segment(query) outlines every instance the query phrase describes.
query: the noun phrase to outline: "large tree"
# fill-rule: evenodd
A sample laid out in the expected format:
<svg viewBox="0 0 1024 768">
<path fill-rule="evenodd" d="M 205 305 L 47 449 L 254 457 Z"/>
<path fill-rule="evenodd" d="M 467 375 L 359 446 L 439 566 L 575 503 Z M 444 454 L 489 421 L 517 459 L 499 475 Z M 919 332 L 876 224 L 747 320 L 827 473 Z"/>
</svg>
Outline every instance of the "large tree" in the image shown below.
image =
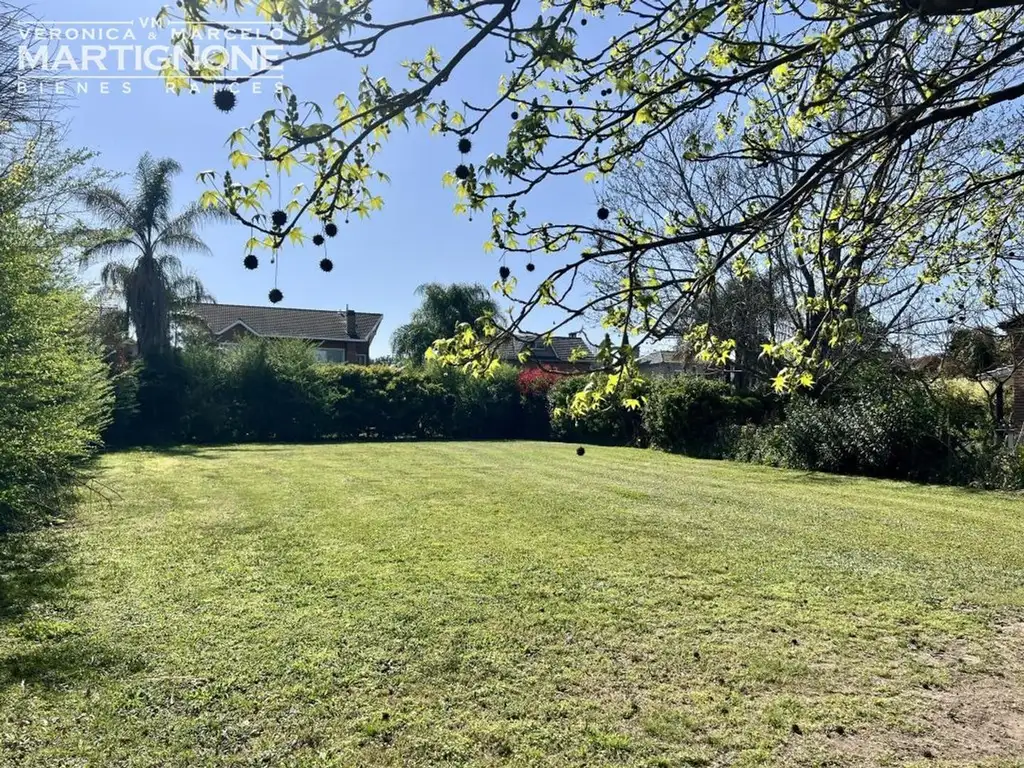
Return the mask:
<svg viewBox="0 0 1024 768">
<path fill-rule="evenodd" d="M 498 308 L 485 286 L 470 284 L 451 284 L 429 283 L 419 287 L 416 292 L 422 299 L 420 306 L 414 311 L 408 323 L 397 328 L 391 339 L 392 353 L 400 360 L 416 363 L 421 363 L 427 350 L 438 340 L 450 337 L 462 323 L 477 327 L 481 320 L 497 315 Z"/>
<path fill-rule="evenodd" d="M 793 291 L 792 304 L 808 322 L 767 349 L 780 367 L 777 387 L 811 386 L 831 362 L 828 350 L 855 333 L 867 292 L 890 279 L 902 293 L 943 285 L 960 314 L 1000 307 L 1004 276 L 1016 267 L 1024 169 L 1017 101 L 1024 95 L 1024 6 L 1011 0 L 838 0 L 813 4 L 761 0 L 550 0 L 540 5 L 520 0 L 429 0 L 422 6 L 353 0 L 181 0 L 185 27 L 177 39 L 187 55 L 193 52 L 194 33 L 254 12 L 276 24 L 275 38 L 286 51 L 274 64 L 296 64 L 324 57 L 350 57 L 366 67 L 358 88 L 322 110 L 284 87 L 280 106 L 231 136 L 233 168 L 243 169 L 254 159 L 286 171 L 302 166 L 310 177 L 276 219 L 269 214 L 279 193 L 264 179 L 209 175 L 218 182 L 206 197 L 257 228 L 270 249 L 302 237 L 300 225 L 380 208 L 376 160 L 394 128 L 417 123 L 458 140 L 467 159 L 443 178 L 457 193 L 460 212 L 491 210 L 493 237 L 486 246 L 531 261 L 538 252 L 564 256 L 533 292 L 517 296 L 514 276 L 502 270 L 501 284 L 520 309 L 511 319 L 511 331 L 539 304 L 561 307 L 567 324 L 598 308 L 618 339 L 600 350 L 606 364 L 629 368 L 633 345 L 674 325 L 683 307 L 714 290 L 725 270 L 744 276 L 783 248 L 814 275 Z M 656 221 L 610 204 L 601 180 L 637 162 L 654 142 L 680 127 L 682 174 L 723 161 L 736 173 L 762 168 L 770 182 L 743 188 L 719 210 L 690 209 L 685 200 Z M 553 222 L 525 208 L 531 191 L 555 178 L 576 175 L 598 186 L 593 219 Z M 451 50 L 411 50 L 400 58 L 408 83 L 396 84 L 379 75 L 391 45 L 431 39 L 433 29 L 453 30 L 452 21 L 463 21 L 465 31 Z M 461 75 L 486 55 L 503 72 L 495 99 L 483 104 L 466 103 Z M 173 84 L 232 83 L 251 75 L 195 67 L 166 73 Z M 666 249 L 692 249 L 696 257 L 690 269 L 660 269 L 656 263 Z M 729 343 L 697 325 L 691 337 L 711 357 L 729 354 Z M 595 294 L 584 279 L 595 265 L 614 266 L 622 278 Z M 445 347 L 447 359 L 464 359 L 480 350 L 460 343 Z M 217 105 L 230 110 L 236 100 L 221 93 Z M 812 295 L 804 288 L 812 282 L 829 289 Z M 477 147 L 498 130 L 507 137 Z M 873 245 L 887 242 L 888 258 Z"/>
<path fill-rule="evenodd" d="M 210 253 L 209 249 L 199 235 L 199 227 L 211 220 L 225 217 L 219 208 L 191 204 L 175 215 L 172 208 L 172 178 L 182 170 L 178 163 L 169 159 L 156 159 L 147 153 L 139 161 L 136 169 L 134 195 L 128 196 L 110 185 L 87 189 L 81 196 L 88 209 L 100 219 L 105 228 L 95 233 L 94 241 L 82 252 L 82 262 L 87 265 L 102 262 L 101 278 L 104 294 L 119 300 L 123 306 L 125 327 L 134 327 L 140 354 L 145 357 L 166 353 L 170 349 L 172 320 L 192 303 L 209 298 L 198 277 L 184 267 L 180 257 L 181 253 Z"/>
</svg>

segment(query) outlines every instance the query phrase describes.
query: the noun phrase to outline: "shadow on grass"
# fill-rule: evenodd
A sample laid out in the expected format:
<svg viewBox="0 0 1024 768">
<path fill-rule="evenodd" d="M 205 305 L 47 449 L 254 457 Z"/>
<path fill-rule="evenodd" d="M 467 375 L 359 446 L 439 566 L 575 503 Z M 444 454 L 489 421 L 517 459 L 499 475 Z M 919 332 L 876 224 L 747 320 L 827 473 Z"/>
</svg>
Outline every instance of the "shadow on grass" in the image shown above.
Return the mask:
<svg viewBox="0 0 1024 768">
<path fill-rule="evenodd" d="M 194 458 L 211 461 L 224 458 L 233 453 L 266 453 L 284 450 L 305 444 L 301 443 L 270 442 L 264 443 L 229 444 L 186 444 L 170 446 L 142 446 L 126 448 L 112 448 L 106 451 L 107 455 L 130 454 L 134 453 L 169 457 Z M 328 443 L 312 443 L 309 445 L 324 445 Z"/>
<path fill-rule="evenodd" d="M 51 528 L 0 536 L 0 639 L 4 640 L 5 651 L 0 653 L 0 692 L 12 686 L 36 686 L 57 689 L 102 675 L 139 668 L 138 660 L 88 632 L 75 618 L 77 598 L 72 583 L 76 573 L 70 561 L 68 543 Z"/>
<path fill-rule="evenodd" d="M 268 453 L 297 448 L 358 445 L 398 445 L 462 443 L 501 444 L 523 443 L 549 443 L 561 445 L 576 445 L 576 442 L 519 438 L 482 438 L 417 436 L 382 436 L 365 435 L 357 437 L 327 438 L 320 440 L 286 440 L 272 439 L 230 443 L 210 443 L 163 445 L 111 446 L 103 452 L 109 455 L 141 453 L 173 457 L 196 458 L 208 460 L 216 460 L 232 453 Z"/>
<path fill-rule="evenodd" d="M 0 624 L 8 624 L 16 621 L 35 606 L 65 598 L 72 576 L 72 568 L 68 561 L 68 546 L 49 531 L 32 531 L 0 535 Z"/>
</svg>

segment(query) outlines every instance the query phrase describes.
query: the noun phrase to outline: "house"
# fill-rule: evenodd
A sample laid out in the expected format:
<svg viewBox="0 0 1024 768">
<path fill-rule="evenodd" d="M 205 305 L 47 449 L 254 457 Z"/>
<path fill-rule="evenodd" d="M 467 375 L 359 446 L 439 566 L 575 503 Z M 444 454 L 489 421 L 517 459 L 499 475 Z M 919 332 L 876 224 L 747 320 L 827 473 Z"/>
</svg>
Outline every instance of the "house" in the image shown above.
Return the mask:
<svg viewBox="0 0 1024 768">
<path fill-rule="evenodd" d="M 998 326 L 1007 333 L 1011 340 L 1013 359 L 1009 378 L 1013 390 L 1010 413 L 1010 426 L 1017 431 L 1024 430 L 1024 314 L 1005 322 Z"/>
<path fill-rule="evenodd" d="M 665 377 L 683 374 L 707 373 L 709 366 L 703 364 L 692 361 L 692 353 L 686 350 L 656 350 L 640 357 L 637 362 L 640 373 L 645 377 Z"/>
<path fill-rule="evenodd" d="M 567 336 L 553 336 L 546 340 L 543 335 L 530 333 L 504 341 L 497 350 L 498 357 L 502 362 L 525 368 L 541 368 L 545 370 L 562 373 L 572 373 L 589 371 L 595 367 L 596 359 L 594 352 L 582 337 L 577 333 L 571 333 Z M 520 361 L 519 356 L 525 350 L 529 355 L 525 363 Z"/>
<path fill-rule="evenodd" d="M 366 364 L 370 361 L 370 347 L 383 319 L 383 314 L 358 312 L 350 310 L 335 311 L 210 303 L 199 303 L 192 306 L 191 311 L 210 332 L 218 344 L 227 347 L 249 336 L 270 339 L 301 339 L 315 344 L 318 359 L 324 362 L 343 362 Z"/>
</svg>

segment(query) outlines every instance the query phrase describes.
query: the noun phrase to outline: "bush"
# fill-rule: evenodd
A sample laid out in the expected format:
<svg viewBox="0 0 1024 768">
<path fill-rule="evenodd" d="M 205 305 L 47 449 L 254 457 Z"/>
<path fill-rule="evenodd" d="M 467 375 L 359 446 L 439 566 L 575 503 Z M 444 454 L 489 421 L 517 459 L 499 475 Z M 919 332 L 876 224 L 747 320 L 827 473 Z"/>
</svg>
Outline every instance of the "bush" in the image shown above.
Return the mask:
<svg viewBox="0 0 1024 768">
<path fill-rule="evenodd" d="M 575 395 L 589 385 L 591 377 L 581 376 L 565 376 L 550 389 L 549 398 L 551 413 L 551 435 L 553 439 L 574 442 L 586 442 L 605 445 L 642 446 L 647 444 L 647 437 L 643 427 L 643 413 L 641 409 L 629 409 L 622 404 L 621 400 L 631 398 L 640 399 L 646 395 L 646 385 L 640 382 L 629 382 L 621 398 L 610 399 L 606 406 L 588 413 L 580 418 L 570 414 L 570 406 Z M 594 378 L 594 386 L 604 388 L 608 378 L 602 373 Z"/>
<path fill-rule="evenodd" d="M 655 380 L 651 384 L 642 422 L 652 446 L 667 451 L 705 458 L 719 458 L 728 452 L 727 446 L 736 426 L 751 421 L 759 421 L 764 411 L 764 402 L 753 396 L 738 396 L 727 383 L 698 376 L 677 376 L 672 378 Z"/>
<path fill-rule="evenodd" d="M 551 419 L 549 399 L 550 390 L 563 376 L 536 368 L 528 368 L 519 372 L 516 383 L 521 396 L 523 411 L 522 429 L 525 437 L 530 439 L 547 440 L 551 435 Z"/>
<path fill-rule="evenodd" d="M 766 427 L 742 429 L 734 447 L 734 456 L 742 460 L 817 471 L 941 483 L 971 483 L 977 471 L 975 431 L 987 418 L 984 407 L 943 386 L 932 390 L 916 379 L 889 375 L 865 380 L 861 391 L 848 389 L 832 401 L 817 401 L 804 397 L 793 397 L 786 407 L 784 421 Z"/>
<path fill-rule="evenodd" d="M 313 441 L 328 434 L 336 394 L 318 369 L 311 345 L 298 341 L 270 341 L 256 339 L 245 341 L 225 356 L 225 395 L 229 398 L 230 427 L 220 432 L 226 437 L 229 433 L 238 441 L 263 441 L 277 440 L 289 442 Z M 192 404 L 189 411 L 194 412 L 198 404 Z"/>
<path fill-rule="evenodd" d="M 70 276 L 60 266 L 60 251 L 56 244 L 50 245 L 48 233 L 24 224 L 11 213 L 0 216 L 0 424 L 0 530 L 21 527 L 47 514 L 61 513 L 99 441 L 101 431 L 109 417 L 113 396 L 99 352 L 89 339 L 86 322 L 90 309 L 80 292 L 72 287 Z"/>
<path fill-rule="evenodd" d="M 327 439 L 394 439 L 403 438 L 522 439 L 547 438 L 547 399 L 540 393 L 521 394 L 515 369 L 503 367 L 488 379 L 476 379 L 456 370 L 435 368 L 399 370 L 388 366 L 323 365 L 316 363 L 311 347 L 305 343 L 253 339 L 228 353 L 206 344 L 194 344 L 164 359 L 149 361 L 114 377 L 119 398 L 116 418 L 108 433 L 111 444 L 122 446 L 166 444 L 183 441 L 196 443 L 264 441 L 306 442 Z"/>
</svg>

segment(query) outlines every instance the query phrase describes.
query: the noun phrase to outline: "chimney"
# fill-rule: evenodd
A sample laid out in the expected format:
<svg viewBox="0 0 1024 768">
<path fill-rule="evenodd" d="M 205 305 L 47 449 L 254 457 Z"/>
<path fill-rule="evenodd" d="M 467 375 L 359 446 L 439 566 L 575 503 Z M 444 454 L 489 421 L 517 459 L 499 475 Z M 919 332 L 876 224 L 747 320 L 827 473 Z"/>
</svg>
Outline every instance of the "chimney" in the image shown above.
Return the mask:
<svg viewBox="0 0 1024 768">
<path fill-rule="evenodd" d="M 578 338 L 578 332 L 570 332 L 568 335 L 569 338 L 574 338 L 572 339 Z"/>
<path fill-rule="evenodd" d="M 357 331 L 356 312 L 346 308 L 346 319 L 347 335 L 351 338 L 360 338 Z"/>
</svg>

